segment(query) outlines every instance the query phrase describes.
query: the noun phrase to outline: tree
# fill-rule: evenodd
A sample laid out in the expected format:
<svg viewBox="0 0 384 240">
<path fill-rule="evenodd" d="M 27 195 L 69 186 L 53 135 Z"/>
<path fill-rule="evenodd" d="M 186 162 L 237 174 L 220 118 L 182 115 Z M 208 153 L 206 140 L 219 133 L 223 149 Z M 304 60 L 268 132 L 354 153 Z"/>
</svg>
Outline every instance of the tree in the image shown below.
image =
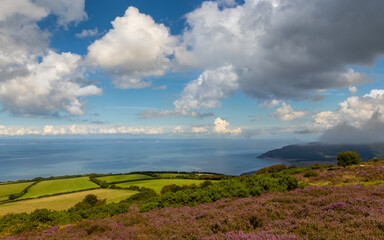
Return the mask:
<svg viewBox="0 0 384 240">
<path fill-rule="evenodd" d="M 98 199 L 96 195 L 92 194 L 88 194 L 83 200 L 82 202 L 91 206 L 95 206 L 98 201 Z"/>
<path fill-rule="evenodd" d="M 362 161 L 359 156 L 360 155 L 355 152 L 349 151 L 344 152 L 338 153 L 337 157 L 337 161 L 339 166 L 345 167 L 362 162 Z"/>
</svg>

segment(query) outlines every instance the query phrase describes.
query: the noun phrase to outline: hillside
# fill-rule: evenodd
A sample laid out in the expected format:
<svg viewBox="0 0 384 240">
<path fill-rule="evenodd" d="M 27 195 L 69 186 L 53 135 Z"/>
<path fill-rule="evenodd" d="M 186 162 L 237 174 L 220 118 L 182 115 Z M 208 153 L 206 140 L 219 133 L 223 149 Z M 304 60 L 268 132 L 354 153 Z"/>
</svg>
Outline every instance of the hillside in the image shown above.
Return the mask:
<svg viewBox="0 0 384 240">
<path fill-rule="evenodd" d="M 4 239 L 203 239 L 208 240 L 231 239 L 319 239 L 384 239 L 384 222 L 382 217 L 384 190 L 384 160 L 376 160 L 344 168 L 333 165 L 315 165 L 307 167 L 280 168 L 268 167 L 270 174 L 266 174 L 238 177 L 232 180 L 223 180 L 213 185 L 203 188 L 188 189 L 174 193 L 169 193 L 150 199 L 149 204 L 161 208 L 143 212 L 143 206 L 148 207 L 148 203 L 143 205 L 138 202 L 129 205 L 126 213 L 119 214 L 112 218 L 82 220 L 75 224 L 45 226 L 45 230 L 22 233 Z M 227 197 L 220 197 L 212 202 L 204 202 L 200 204 L 189 202 L 181 203 L 176 201 L 176 195 L 197 200 L 200 192 L 215 193 L 226 186 L 227 190 L 218 195 L 239 189 L 246 192 L 237 192 L 237 196 Z M 289 191 L 272 187 L 288 176 L 293 177 L 299 180 L 299 184 Z M 264 193 L 251 195 L 244 186 L 262 187 Z M 95 206 L 93 212 L 97 212 L 99 207 Z M 10 220 L 14 222 L 15 216 L 10 216 Z M 28 219 L 26 215 L 22 215 L 22 219 Z"/>
<path fill-rule="evenodd" d="M 316 143 L 300 144 L 290 145 L 282 147 L 282 148 L 269 151 L 257 157 L 260 158 L 268 158 L 281 160 L 297 166 L 302 166 L 309 165 L 315 163 L 336 163 L 336 155 L 340 152 L 348 151 L 352 151 L 357 152 L 364 161 L 375 158 L 384 158 L 384 143 L 366 144 L 361 144 L 357 145 L 347 144 L 333 145 L 314 142 Z"/>
</svg>

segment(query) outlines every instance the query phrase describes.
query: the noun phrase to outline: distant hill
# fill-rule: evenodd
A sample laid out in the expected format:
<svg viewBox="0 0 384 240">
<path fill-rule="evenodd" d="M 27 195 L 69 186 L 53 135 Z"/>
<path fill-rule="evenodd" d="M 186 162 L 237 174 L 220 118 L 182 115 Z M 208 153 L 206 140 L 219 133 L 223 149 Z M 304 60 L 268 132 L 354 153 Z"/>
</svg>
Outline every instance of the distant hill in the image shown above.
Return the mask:
<svg viewBox="0 0 384 240">
<path fill-rule="evenodd" d="M 354 144 L 347 144 L 333 145 L 315 142 L 311 143 L 290 145 L 282 147 L 282 148 L 269 151 L 257 157 L 260 158 L 268 158 L 280 160 L 290 163 L 297 166 L 309 165 L 315 163 L 336 163 L 336 155 L 340 152 L 348 151 L 352 151 L 357 152 L 364 161 L 374 158 L 384 158 L 384 143 L 364 144 L 352 145 Z"/>
</svg>

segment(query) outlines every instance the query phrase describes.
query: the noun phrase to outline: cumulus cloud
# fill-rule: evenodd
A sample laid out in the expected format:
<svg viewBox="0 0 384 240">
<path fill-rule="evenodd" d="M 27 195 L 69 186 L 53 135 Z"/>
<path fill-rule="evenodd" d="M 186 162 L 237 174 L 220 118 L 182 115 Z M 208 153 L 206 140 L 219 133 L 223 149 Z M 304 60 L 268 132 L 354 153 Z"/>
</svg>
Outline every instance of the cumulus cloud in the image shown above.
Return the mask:
<svg viewBox="0 0 384 240">
<path fill-rule="evenodd" d="M 237 5 L 237 2 L 234 0 L 217 0 L 218 5 L 220 6 L 229 7 L 233 7 Z"/>
<path fill-rule="evenodd" d="M 170 35 L 169 29 L 162 24 L 157 24 L 150 16 L 140 13 L 138 9 L 134 7 L 129 7 L 126 11 L 123 17 L 118 17 L 112 22 L 113 28 L 104 36 L 100 39 L 96 41 L 88 47 L 88 59 L 93 64 L 101 67 L 113 76 L 113 82 L 116 87 L 125 89 L 132 88 L 142 88 L 150 86 L 151 82 L 145 82 L 140 79 L 150 76 L 158 76 L 162 75 L 170 68 L 171 62 L 168 57 L 173 54 L 173 48 L 176 43 L 176 38 Z"/>
<path fill-rule="evenodd" d="M 16 115 L 24 115 L 28 116 L 41 115 L 50 115 L 62 111 L 67 112 L 73 115 L 79 115 L 84 113 L 83 104 L 79 99 L 82 97 L 101 94 L 101 90 L 94 85 L 84 83 L 84 74 L 81 67 L 81 57 L 75 54 L 67 53 L 58 54 L 51 51 L 50 50 L 40 63 L 30 63 L 28 73 L 20 76 L 16 76 L 9 80 L 0 83 L 0 101 L 4 108 L 8 109 L 12 113 Z"/>
<path fill-rule="evenodd" d="M 0 3 L 0 21 L 4 21 L 8 18 L 12 17 L 16 15 L 23 17 L 27 17 L 31 19 L 32 20 L 38 20 L 46 16 L 50 12 L 46 10 L 48 9 L 36 5 L 31 2 L 32 1 L 26 0 L 21 0 L 17 1 L 11 0 L 2 0 Z"/>
<path fill-rule="evenodd" d="M 182 111 L 187 111 L 191 109 L 198 109 L 203 108 L 207 109 L 219 107 L 221 106 L 221 100 L 233 94 L 238 88 L 238 77 L 232 65 L 228 65 L 212 70 L 205 70 L 197 79 L 192 81 L 186 86 L 181 94 L 181 98 L 174 102 L 175 109 L 178 109 Z"/>
<path fill-rule="evenodd" d="M 349 86 L 349 88 L 348 89 L 351 94 L 354 94 L 358 91 L 356 87 L 354 86 Z"/>
<path fill-rule="evenodd" d="M 78 38 L 84 38 L 91 37 L 95 36 L 99 34 L 99 32 L 97 28 L 93 28 L 95 29 L 83 29 L 82 32 L 76 34 L 74 35 Z"/>
<path fill-rule="evenodd" d="M 262 104 L 259 106 L 267 108 L 272 108 L 280 105 L 282 102 L 278 100 L 274 99 L 271 100 L 267 101 L 266 101 Z"/>
<path fill-rule="evenodd" d="M 219 107 L 221 106 L 221 100 L 230 96 L 238 89 L 238 77 L 232 65 L 227 65 L 213 70 L 206 70 L 195 80 L 188 83 L 181 94 L 180 98 L 174 101 L 174 109 L 170 110 L 149 110 L 139 113 L 139 115 L 145 118 L 155 117 L 178 116 L 188 116 L 201 118 L 214 116 L 212 113 L 206 113 L 202 114 L 195 111 L 190 111 L 193 109 L 202 109 L 200 108 L 209 109 Z"/>
<path fill-rule="evenodd" d="M 325 143 L 338 144 L 349 143 L 354 144 L 380 142 L 384 141 L 384 89 L 373 89 L 367 94 L 361 97 L 356 96 L 352 96 L 339 104 L 339 108 L 334 111 L 325 111 L 317 113 L 314 117 L 314 123 L 309 126 L 313 129 L 326 129 L 318 140 Z"/>
<path fill-rule="evenodd" d="M 301 111 L 294 111 L 294 109 L 289 105 L 283 102 L 282 101 L 282 105 L 279 109 L 278 107 L 273 114 L 275 117 L 282 121 L 291 121 L 298 118 L 302 117 L 306 115 L 306 113 Z"/>
<path fill-rule="evenodd" d="M 242 132 L 241 128 L 233 128 L 233 129 L 229 127 L 230 123 L 227 121 L 219 117 L 215 119 L 214 124 L 214 131 L 219 134 L 239 134 Z"/>
<path fill-rule="evenodd" d="M 49 13 L 45 8 L 38 6 L 27 0 L 13 1 L 5 0 L 0 2 L 0 83 L 11 79 L 16 76 L 25 75 L 28 73 L 28 64 L 43 54 L 48 45 L 48 34 L 40 29 L 37 24 L 37 21 L 46 17 Z"/>
<path fill-rule="evenodd" d="M 13 1 L 5 0 L 0 2 L 0 104 L 5 109 L 16 115 L 28 116 L 49 115 L 58 115 L 61 111 L 76 115 L 84 113 L 84 103 L 80 101 L 82 97 L 101 93 L 100 89 L 86 81 L 81 59 L 79 55 L 68 53 L 56 53 L 48 48 L 49 40 L 49 33 L 40 29 L 37 22 L 52 14 L 57 15 L 58 25 L 65 26 L 72 22 L 76 23 L 87 18 L 84 9 L 84 1 L 63 1 L 25 0 Z"/>
<path fill-rule="evenodd" d="M 43 7 L 53 14 L 57 16 L 57 24 L 65 27 L 72 22 L 77 23 L 87 19 L 87 15 L 84 9 L 85 7 L 85 0 L 53 0 L 55 1 L 49 0 L 34 0 L 33 2 L 37 5 Z"/>
<path fill-rule="evenodd" d="M 318 98 L 319 90 L 348 87 L 353 84 L 360 84 L 371 80 L 363 73 L 355 72 L 348 66 L 355 65 L 372 66 L 375 60 L 384 53 L 384 24 L 384 15 L 380 13 L 384 6 L 384 1 L 374 0 L 367 4 L 363 1 L 357 0 L 324 1 L 318 0 L 303 1 L 299 0 L 272 0 L 246 0 L 244 4 L 229 8 L 221 8 L 217 2 L 211 1 L 204 2 L 201 7 L 185 15 L 188 27 L 183 34 L 181 43 L 175 54 L 176 60 L 180 66 L 187 66 L 199 68 L 215 68 L 228 64 L 232 65 L 238 74 L 239 89 L 252 97 L 263 99 L 295 99 Z"/>
<path fill-rule="evenodd" d="M 352 96 L 347 99 L 339 104 L 339 108 L 335 111 L 326 111 L 317 113 L 314 117 L 315 123 L 317 126 L 325 128 L 330 128 L 340 124 L 345 124 L 350 125 L 356 127 L 361 127 L 376 113 L 378 114 L 378 118 L 384 121 L 383 115 L 384 113 L 384 89 L 373 89 L 367 94 L 361 97 L 356 96 Z"/>
</svg>

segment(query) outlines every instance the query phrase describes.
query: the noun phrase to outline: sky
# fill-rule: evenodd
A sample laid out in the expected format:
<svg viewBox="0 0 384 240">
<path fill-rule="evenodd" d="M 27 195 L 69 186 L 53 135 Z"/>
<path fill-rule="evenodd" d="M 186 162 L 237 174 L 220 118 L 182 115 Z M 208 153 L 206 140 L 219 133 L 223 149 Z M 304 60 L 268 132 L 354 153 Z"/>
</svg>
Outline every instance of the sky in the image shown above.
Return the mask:
<svg viewBox="0 0 384 240">
<path fill-rule="evenodd" d="M 290 138 L 305 141 L 320 141 L 332 143 L 360 143 L 384 141 L 384 14 L 384 0 L 340 0 L 221 0 L 211 1 L 189 0 L 0 0 L 0 137 L 73 136 L 107 136 L 187 138 Z"/>
</svg>

